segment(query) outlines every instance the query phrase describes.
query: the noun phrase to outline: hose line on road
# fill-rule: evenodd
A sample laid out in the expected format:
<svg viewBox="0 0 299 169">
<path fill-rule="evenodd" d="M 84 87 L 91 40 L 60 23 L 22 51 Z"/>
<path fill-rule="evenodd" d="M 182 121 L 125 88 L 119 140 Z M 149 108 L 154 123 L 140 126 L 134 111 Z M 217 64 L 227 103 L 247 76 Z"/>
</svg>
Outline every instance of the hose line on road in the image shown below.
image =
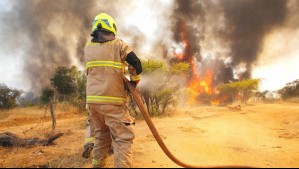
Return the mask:
<svg viewBox="0 0 299 169">
<path fill-rule="evenodd" d="M 169 150 L 160 136 L 150 117 L 148 112 L 144 105 L 140 95 L 126 77 L 124 77 L 124 79 L 125 83 L 131 94 L 133 98 L 133 99 L 139 108 L 144 118 L 154 137 L 159 145 L 163 151 L 173 162 L 182 167 L 189 168 L 251 168 L 253 167 L 243 166 L 238 166 L 232 165 L 224 166 L 209 166 L 197 165 L 193 165 L 187 164 L 181 161 L 174 156 Z"/>
</svg>

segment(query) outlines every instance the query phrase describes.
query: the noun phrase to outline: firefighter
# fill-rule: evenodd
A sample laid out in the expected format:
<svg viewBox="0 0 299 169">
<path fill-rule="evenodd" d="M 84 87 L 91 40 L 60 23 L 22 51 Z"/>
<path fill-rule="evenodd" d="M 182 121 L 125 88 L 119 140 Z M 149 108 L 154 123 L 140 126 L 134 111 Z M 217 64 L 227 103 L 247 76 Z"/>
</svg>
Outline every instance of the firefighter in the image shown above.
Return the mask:
<svg viewBox="0 0 299 169">
<path fill-rule="evenodd" d="M 135 135 L 133 130 L 134 120 L 130 115 L 125 105 L 126 101 L 126 93 L 123 78 L 126 64 L 129 64 L 130 82 L 136 87 L 140 79 L 142 68 L 140 60 L 132 50 L 133 49 L 120 39 L 116 38 L 117 30 L 116 24 L 113 18 L 105 13 L 101 13 L 95 17 L 91 34 L 92 40 L 85 45 L 84 56 L 86 61 L 87 77 L 87 86 L 86 90 L 87 94 L 87 102 L 92 125 L 94 128 L 94 135 L 95 139 L 93 151 L 93 159 L 92 161 L 93 167 L 104 167 L 110 145 L 112 145 L 114 152 L 114 167 L 119 168 L 132 168 L 132 146 Z"/>
</svg>

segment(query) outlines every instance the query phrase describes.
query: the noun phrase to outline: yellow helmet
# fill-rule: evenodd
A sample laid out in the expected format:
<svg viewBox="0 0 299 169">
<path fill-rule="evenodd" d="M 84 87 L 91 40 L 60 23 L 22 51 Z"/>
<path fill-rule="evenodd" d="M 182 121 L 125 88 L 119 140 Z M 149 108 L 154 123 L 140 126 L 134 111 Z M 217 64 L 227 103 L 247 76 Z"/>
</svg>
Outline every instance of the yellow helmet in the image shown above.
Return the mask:
<svg viewBox="0 0 299 169">
<path fill-rule="evenodd" d="M 115 36 L 117 33 L 116 23 L 115 22 L 113 18 L 107 14 L 105 13 L 101 13 L 99 14 L 98 14 L 95 18 L 93 22 L 92 32 L 96 31 L 97 30 L 102 30 L 114 33 Z"/>
</svg>

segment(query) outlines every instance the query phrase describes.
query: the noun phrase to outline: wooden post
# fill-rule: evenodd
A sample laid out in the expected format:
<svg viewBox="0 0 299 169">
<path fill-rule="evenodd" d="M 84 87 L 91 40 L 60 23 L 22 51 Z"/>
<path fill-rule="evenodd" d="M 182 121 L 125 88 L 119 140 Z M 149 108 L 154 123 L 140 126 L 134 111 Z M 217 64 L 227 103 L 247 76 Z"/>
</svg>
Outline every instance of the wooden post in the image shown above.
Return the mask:
<svg viewBox="0 0 299 169">
<path fill-rule="evenodd" d="M 54 93 L 53 100 L 51 100 L 50 105 L 50 110 L 52 122 L 52 130 L 55 130 L 56 126 L 56 122 L 55 113 L 54 106 L 56 98 L 56 91 L 54 88 Z"/>
</svg>

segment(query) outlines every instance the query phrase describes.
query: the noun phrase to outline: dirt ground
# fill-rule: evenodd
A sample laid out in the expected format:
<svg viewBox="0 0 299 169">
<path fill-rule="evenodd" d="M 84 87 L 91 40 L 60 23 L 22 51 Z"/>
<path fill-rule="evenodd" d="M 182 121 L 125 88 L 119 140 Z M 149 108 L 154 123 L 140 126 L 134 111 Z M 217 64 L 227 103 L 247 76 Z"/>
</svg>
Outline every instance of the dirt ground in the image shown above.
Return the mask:
<svg viewBox="0 0 299 169">
<path fill-rule="evenodd" d="M 257 104 L 246 106 L 242 106 L 242 111 L 231 111 L 227 107 L 209 106 L 199 106 L 191 108 L 181 108 L 167 116 L 152 119 L 161 135 L 165 143 L 173 154 L 179 159 L 189 164 L 208 166 L 225 165 L 243 165 L 255 167 L 272 168 L 295 168 L 299 167 L 299 104 L 291 103 L 276 103 L 274 104 Z M 21 167 L 54 167 L 89 168 L 91 160 L 81 158 L 81 154 L 84 142 L 85 132 L 85 122 L 86 118 L 84 115 L 65 112 L 61 112 L 57 117 L 57 132 L 61 132 L 65 133 L 62 137 L 55 141 L 55 144 L 47 147 L 13 148 L 4 148 L 0 147 L 0 168 Z M 139 168 L 177 168 L 181 167 L 171 161 L 162 151 L 151 134 L 144 120 L 137 120 L 135 128 L 136 134 L 133 151 L 134 151 L 134 167 Z M 0 133 L 9 131 L 14 133 L 23 138 L 30 137 L 45 137 L 51 129 L 51 122 L 49 117 L 44 117 L 44 109 L 32 116 L 28 113 L 24 117 L 13 115 L 0 117 Z M 113 167 L 113 156 L 109 157 L 107 167 Z"/>
</svg>

